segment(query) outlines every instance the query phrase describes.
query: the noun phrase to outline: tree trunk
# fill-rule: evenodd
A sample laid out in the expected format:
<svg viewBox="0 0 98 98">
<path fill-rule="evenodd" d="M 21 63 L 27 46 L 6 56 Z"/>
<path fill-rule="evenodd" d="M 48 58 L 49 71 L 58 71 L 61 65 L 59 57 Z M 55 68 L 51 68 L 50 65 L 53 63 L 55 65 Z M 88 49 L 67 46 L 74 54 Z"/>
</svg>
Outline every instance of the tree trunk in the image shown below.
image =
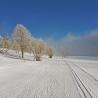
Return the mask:
<svg viewBox="0 0 98 98">
<path fill-rule="evenodd" d="M 22 49 L 21 48 L 22 58 L 24 58 L 24 50 Z"/>
</svg>

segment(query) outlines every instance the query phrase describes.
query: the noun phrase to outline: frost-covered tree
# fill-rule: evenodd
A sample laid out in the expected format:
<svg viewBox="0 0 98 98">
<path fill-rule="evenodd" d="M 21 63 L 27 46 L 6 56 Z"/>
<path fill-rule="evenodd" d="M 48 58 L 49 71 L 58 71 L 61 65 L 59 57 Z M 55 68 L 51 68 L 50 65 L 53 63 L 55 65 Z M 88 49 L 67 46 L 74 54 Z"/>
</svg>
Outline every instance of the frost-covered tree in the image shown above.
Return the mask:
<svg viewBox="0 0 98 98">
<path fill-rule="evenodd" d="M 26 50 L 28 46 L 28 40 L 31 40 L 32 38 L 32 36 L 29 30 L 25 29 L 27 28 L 20 24 L 17 24 L 14 31 L 12 36 L 13 38 L 12 39 L 17 42 L 17 45 L 21 47 L 20 48 L 22 58 L 24 58 L 24 53 Z"/>
<path fill-rule="evenodd" d="M 8 42 L 7 38 L 3 38 L 2 41 L 2 48 L 8 48 Z"/>
<path fill-rule="evenodd" d="M 35 61 L 40 61 L 41 59 L 41 57 L 44 53 L 44 47 L 45 47 L 44 43 L 40 42 L 42 41 L 36 40 L 32 42 L 32 52 L 33 50 L 34 58 L 37 60 Z"/>
<path fill-rule="evenodd" d="M 49 57 L 50 58 L 54 57 L 53 56 L 53 52 L 52 48 L 47 48 L 47 54 Z"/>
<path fill-rule="evenodd" d="M 6 36 L 1 38 L 0 39 L 0 52 L 2 53 L 6 53 L 8 51 L 9 47 L 9 41 L 7 37 Z"/>
<path fill-rule="evenodd" d="M 21 50 L 20 45 L 21 44 L 18 44 L 16 40 L 14 40 L 12 46 L 13 44 L 13 49 L 17 51 L 16 52 L 19 56 L 20 58 L 20 54 L 19 54 Z"/>
</svg>

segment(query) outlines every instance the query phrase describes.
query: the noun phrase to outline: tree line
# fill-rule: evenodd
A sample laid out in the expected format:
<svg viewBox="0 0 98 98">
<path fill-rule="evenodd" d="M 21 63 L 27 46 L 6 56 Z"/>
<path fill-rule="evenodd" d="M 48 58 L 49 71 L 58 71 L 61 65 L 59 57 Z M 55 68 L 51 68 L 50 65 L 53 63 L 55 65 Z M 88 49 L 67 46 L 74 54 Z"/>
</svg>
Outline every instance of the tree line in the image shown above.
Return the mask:
<svg viewBox="0 0 98 98">
<path fill-rule="evenodd" d="M 49 58 L 52 58 L 53 56 L 53 49 L 47 45 L 48 44 L 43 41 L 38 39 L 37 39 L 33 37 L 31 32 L 24 26 L 21 24 L 17 24 L 13 32 L 11 37 L 10 38 L 10 39 L 5 36 L 1 38 L 0 39 L 0 53 L 4 53 L 2 54 L 6 53 L 9 49 L 11 49 L 15 50 L 18 55 L 20 56 L 20 52 L 21 54 L 21 58 L 24 58 L 24 54 L 26 53 L 30 53 L 30 54 L 32 53 L 36 61 L 40 61 L 42 56 L 44 55 L 48 55 Z"/>
</svg>

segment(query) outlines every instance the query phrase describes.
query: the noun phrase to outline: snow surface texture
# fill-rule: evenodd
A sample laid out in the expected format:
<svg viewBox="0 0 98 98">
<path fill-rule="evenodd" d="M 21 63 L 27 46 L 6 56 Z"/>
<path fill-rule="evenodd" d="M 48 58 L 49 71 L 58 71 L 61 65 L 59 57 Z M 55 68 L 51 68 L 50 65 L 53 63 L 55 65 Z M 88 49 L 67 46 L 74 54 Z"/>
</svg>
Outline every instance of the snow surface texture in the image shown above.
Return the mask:
<svg viewBox="0 0 98 98">
<path fill-rule="evenodd" d="M 54 57 L 53 59 L 43 58 L 43 61 L 39 62 L 38 62 L 31 60 L 22 60 L 15 58 L 13 58 L 6 56 L 0 54 L 0 98 L 98 98 L 98 61 L 94 60 L 85 60 L 75 59 Z"/>
</svg>

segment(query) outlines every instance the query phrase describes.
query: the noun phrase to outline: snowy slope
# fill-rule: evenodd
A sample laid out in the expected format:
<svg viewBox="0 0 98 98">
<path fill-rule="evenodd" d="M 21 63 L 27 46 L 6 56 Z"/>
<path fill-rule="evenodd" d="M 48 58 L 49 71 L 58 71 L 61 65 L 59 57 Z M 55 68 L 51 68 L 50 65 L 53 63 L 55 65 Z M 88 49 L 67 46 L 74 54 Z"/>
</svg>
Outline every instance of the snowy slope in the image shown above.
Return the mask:
<svg viewBox="0 0 98 98">
<path fill-rule="evenodd" d="M 98 93 L 97 95 L 98 89 L 98 81 L 97 83 L 98 75 L 94 74 L 95 70 L 98 72 L 98 62 L 96 61 L 92 61 L 92 62 L 88 60 L 88 61 L 81 60 L 67 59 L 54 57 L 53 59 L 43 58 L 43 61 L 39 62 L 38 62 L 31 60 L 21 60 L 16 58 L 12 58 L 7 56 L 4 56 L 0 54 L 0 98 L 98 98 Z M 93 66 L 94 64 L 94 68 Z"/>
</svg>

